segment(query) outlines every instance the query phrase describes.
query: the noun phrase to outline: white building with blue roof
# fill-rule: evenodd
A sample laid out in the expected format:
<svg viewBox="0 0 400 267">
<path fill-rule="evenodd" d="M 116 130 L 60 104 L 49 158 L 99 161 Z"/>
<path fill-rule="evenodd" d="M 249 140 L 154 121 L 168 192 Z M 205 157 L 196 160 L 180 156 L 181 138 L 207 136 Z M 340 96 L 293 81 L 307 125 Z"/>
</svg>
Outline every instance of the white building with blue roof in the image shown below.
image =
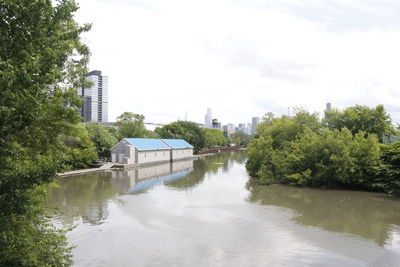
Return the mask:
<svg viewBox="0 0 400 267">
<path fill-rule="evenodd" d="M 193 146 L 184 140 L 180 139 L 160 139 L 165 143 L 170 147 L 171 147 L 171 161 L 185 158 L 192 157 L 193 155 Z"/>
<path fill-rule="evenodd" d="M 137 138 L 125 138 L 111 148 L 111 161 L 116 163 L 129 164 L 127 165 L 138 164 L 153 163 L 188 158 L 193 156 L 193 146 L 188 143 L 184 140 L 178 139 L 159 139 Z"/>
</svg>

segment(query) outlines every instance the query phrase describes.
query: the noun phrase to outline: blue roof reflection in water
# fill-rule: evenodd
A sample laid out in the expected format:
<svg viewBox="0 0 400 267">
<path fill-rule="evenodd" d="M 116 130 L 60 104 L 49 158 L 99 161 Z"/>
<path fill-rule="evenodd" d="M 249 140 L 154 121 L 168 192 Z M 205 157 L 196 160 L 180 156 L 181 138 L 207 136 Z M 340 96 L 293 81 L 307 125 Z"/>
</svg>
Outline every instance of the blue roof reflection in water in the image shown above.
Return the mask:
<svg viewBox="0 0 400 267">
<path fill-rule="evenodd" d="M 131 193 L 139 192 L 140 191 L 151 187 L 159 184 L 180 179 L 185 177 L 192 172 L 193 172 L 193 169 L 188 169 L 190 170 L 186 170 L 171 174 L 163 176 L 160 176 L 160 177 L 142 181 L 137 183 L 134 187 L 130 188 L 128 192 Z"/>
</svg>

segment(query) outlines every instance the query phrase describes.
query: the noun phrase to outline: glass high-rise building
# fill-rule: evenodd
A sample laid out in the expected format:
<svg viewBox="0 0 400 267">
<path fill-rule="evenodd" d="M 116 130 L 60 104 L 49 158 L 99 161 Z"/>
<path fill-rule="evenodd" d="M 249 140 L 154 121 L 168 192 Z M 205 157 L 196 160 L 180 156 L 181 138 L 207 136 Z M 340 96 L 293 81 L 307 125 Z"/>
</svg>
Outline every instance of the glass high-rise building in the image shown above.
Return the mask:
<svg viewBox="0 0 400 267">
<path fill-rule="evenodd" d="M 78 89 L 78 96 L 84 99 L 83 107 L 80 108 L 80 113 L 83 118 L 83 122 L 108 122 L 108 76 L 102 76 L 102 72 L 98 70 L 94 70 L 87 74 L 86 78 L 94 84 L 89 88 L 82 88 Z"/>
<path fill-rule="evenodd" d="M 326 111 L 330 111 L 332 108 L 331 103 L 329 102 L 327 103 L 326 104 Z"/>
<path fill-rule="evenodd" d="M 256 134 L 256 130 L 258 125 L 260 121 L 260 118 L 258 117 L 253 117 L 252 119 L 251 130 L 251 134 L 254 135 Z"/>
<path fill-rule="evenodd" d="M 208 128 L 212 128 L 213 124 L 212 126 L 212 110 L 209 108 L 207 108 L 207 114 L 205 116 L 205 127 Z"/>
</svg>

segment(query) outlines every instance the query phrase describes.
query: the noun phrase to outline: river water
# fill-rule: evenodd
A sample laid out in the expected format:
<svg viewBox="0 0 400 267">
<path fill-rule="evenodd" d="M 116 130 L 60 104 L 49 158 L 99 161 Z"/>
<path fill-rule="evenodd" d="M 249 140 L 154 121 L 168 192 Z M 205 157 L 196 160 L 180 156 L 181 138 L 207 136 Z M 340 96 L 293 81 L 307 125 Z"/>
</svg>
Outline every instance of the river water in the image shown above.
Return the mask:
<svg viewBox="0 0 400 267">
<path fill-rule="evenodd" d="M 400 201 L 391 199 L 383 194 L 353 191 L 325 190 L 274 185 L 270 186 L 254 185 L 245 170 L 246 152 L 235 152 L 197 159 L 128 170 L 112 171 L 60 178 L 59 187 L 50 191 L 49 202 L 64 213 L 56 218 L 57 223 L 65 227 L 76 226 L 68 234 L 69 242 L 77 247 L 73 250 L 75 266 L 400 266 Z"/>
</svg>

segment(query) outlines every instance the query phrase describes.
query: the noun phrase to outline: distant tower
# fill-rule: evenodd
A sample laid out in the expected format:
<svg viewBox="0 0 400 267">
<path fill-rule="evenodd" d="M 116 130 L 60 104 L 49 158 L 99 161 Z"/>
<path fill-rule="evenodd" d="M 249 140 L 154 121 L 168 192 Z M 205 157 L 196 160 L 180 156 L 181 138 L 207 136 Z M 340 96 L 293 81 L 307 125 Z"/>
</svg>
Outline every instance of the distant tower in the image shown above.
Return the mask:
<svg viewBox="0 0 400 267">
<path fill-rule="evenodd" d="M 326 111 L 330 111 L 332 107 L 331 108 L 331 104 L 329 101 L 326 105 Z"/>
<path fill-rule="evenodd" d="M 208 128 L 212 128 L 212 110 L 209 108 L 207 108 L 207 114 L 205 116 L 205 127 Z"/>
<path fill-rule="evenodd" d="M 217 119 L 213 119 L 212 122 L 212 128 L 219 129 L 221 129 L 221 123 L 217 121 L 219 120 Z"/>
<path fill-rule="evenodd" d="M 101 71 L 95 70 L 90 72 L 86 75 L 86 79 L 93 83 L 90 88 L 78 88 L 78 96 L 84 99 L 84 105 L 80 109 L 80 113 L 83 118 L 83 122 L 108 122 L 108 76 L 102 76 Z"/>
<path fill-rule="evenodd" d="M 256 134 L 256 130 L 257 126 L 258 125 L 260 120 L 259 117 L 253 117 L 252 120 L 251 134 L 254 135 Z"/>
<path fill-rule="evenodd" d="M 246 125 L 242 123 L 240 124 L 238 124 L 238 131 L 243 131 L 241 132 L 246 133 Z"/>
<path fill-rule="evenodd" d="M 246 134 L 250 134 L 249 135 L 251 134 L 252 124 L 253 123 L 247 123 L 246 130 Z"/>
</svg>

